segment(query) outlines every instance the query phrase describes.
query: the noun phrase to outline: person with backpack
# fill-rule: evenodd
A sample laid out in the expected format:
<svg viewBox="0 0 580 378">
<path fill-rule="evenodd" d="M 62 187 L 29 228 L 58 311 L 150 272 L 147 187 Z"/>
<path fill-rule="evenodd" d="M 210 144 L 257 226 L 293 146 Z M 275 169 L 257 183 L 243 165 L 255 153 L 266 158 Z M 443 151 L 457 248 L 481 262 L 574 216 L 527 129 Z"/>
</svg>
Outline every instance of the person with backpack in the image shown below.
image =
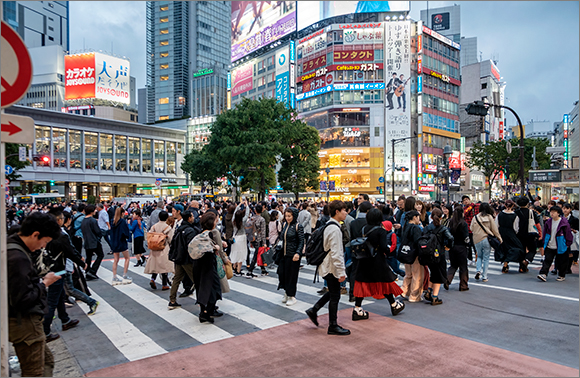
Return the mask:
<svg viewBox="0 0 580 378">
<path fill-rule="evenodd" d="M 182 304 L 176 303 L 177 291 L 186 273 L 193 282 L 193 261 L 189 255 L 188 250 L 188 246 L 191 241 L 197 235 L 197 231 L 194 229 L 193 224 L 194 219 L 193 215 L 189 210 L 182 213 L 182 220 L 181 224 L 174 234 L 171 244 L 168 256 L 170 261 L 174 262 L 175 275 L 172 281 L 170 292 L 170 301 L 168 305 L 169 310 L 180 308 Z"/>
<path fill-rule="evenodd" d="M 401 288 L 395 283 L 396 276 L 387 264 L 386 258 L 391 252 L 389 247 L 391 242 L 387 237 L 387 232 L 382 226 L 382 212 L 376 208 L 372 208 L 366 215 L 366 224 L 362 229 L 362 238 L 357 239 L 365 242 L 357 248 L 355 241 L 351 241 L 351 247 L 353 250 L 353 257 L 358 260 L 355 275 L 354 295 L 355 299 L 355 307 L 352 313 L 352 321 L 368 319 L 370 314 L 362 309 L 362 302 L 365 297 L 372 297 L 376 299 L 387 298 L 391 306 L 391 313 L 394 316 L 401 312 L 405 306 L 402 302 L 396 301 L 395 297 L 399 296 L 402 292 Z M 366 257 L 362 258 L 357 254 L 357 251 L 366 247 Z"/>
<path fill-rule="evenodd" d="M 415 210 L 411 210 L 403 214 L 405 222 L 402 231 L 400 245 L 398 252 L 397 259 L 405 265 L 405 275 L 402 288 L 403 292 L 401 295 L 412 303 L 421 302 L 421 296 L 425 271 L 419 262 L 417 254 L 418 248 L 417 242 L 421 236 L 422 232 L 420 225 L 420 214 Z M 413 199 L 411 196 L 405 200 Z"/>
<path fill-rule="evenodd" d="M 452 214 L 448 227 L 453 237 L 454 243 L 453 247 L 449 251 L 450 265 L 446 275 L 448 282 L 445 288 L 448 289 L 448 284 L 451 283 L 457 270 L 459 270 L 460 281 L 459 286 L 459 291 L 465 291 L 469 290 L 468 283 L 469 278 L 468 263 L 468 250 L 470 242 L 469 229 L 464 217 L 464 213 L 463 206 L 457 205 Z"/>
<path fill-rule="evenodd" d="M 386 220 L 381 223 L 383 227 L 387 233 L 386 237 L 390 252 L 387 256 L 387 263 L 393 271 L 396 274 L 404 278 L 405 276 L 405 271 L 400 269 L 400 263 L 396 257 L 396 253 L 398 245 L 398 238 L 395 231 L 393 229 L 393 225 L 391 221 Z"/>
<path fill-rule="evenodd" d="M 291 306 L 297 303 L 296 297 L 298 277 L 300 266 L 300 261 L 304 246 L 304 229 L 297 221 L 299 211 L 295 208 L 289 207 L 285 210 L 284 215 L 286 222 L 279 239 L 283 242 L 282 247 L 283 254 L 277 270 L 279 281 L 277 289 L 283 289 L 285 292 L 282 302 L 289 306 Z"/>
<path fill-rule="evenodd" d="M 432 222 L 423 230 L 423 234 L 418 241 L 418 259 L 420 264 L 429 268 L 429 280 L 428 287 L 423 293 L 425 299 L 433 305 L 438 305 L 443 303 L 439 296 L 440 288 L 442 284 L 448 287 L 446 260 L 445 259 L 445 247 L 452 247 L 454 242 L 454 238 L 447 227 L 441 225 L 442 210 L 435 208 L 432 213 Z"/>
<path fill-rule="evenodd" d="M 133 236 L 133 253 L 137 261 L 134 267 L 145 266 L 146 260 L 144 253 L 144 227 L 143 220 L 141 216 L 141 209 L 136 209 L 132 214 L 129 228 Z"/>
<path fill-rule="evenodd" d="M 568 268 L 568 249 L 573 243 L 573 237 L 570 225 L 566 217 L 563 217 L 563 212 L 560 206 L 555 205 L 550 208 L 550 218 L 544 223 L 543 238 L 545 259 L 537 278 L 543 282 L 547 282 L 547 274 L 553 262 L 558 274 L 556 281 L 561 282 L 565 280 L 566 272 Z"/>
<path fill-rule="evenodd" d="M 174 273 L 174 264 L 169 260 L 168 256 L 171 242 L 174 233 L 172 227 L 167 224 L 167 220 L 170 215 L 165 211 L 159 212 L 159 220 L 149 231 L 147 235 L 147 242 L 150 253 L 144 271 L 145 274 L 151 274 L 150 286 L 155 291 L 157 288 L 155 281 L 159 273 L 162 279 L 162 290 L 170 290 L 170 282 L 168 276 L 169 273 Z"/>
<path fill-rule="evenodd" d="M 323 235 L 321 248 L 316 249 L 325 257 L 317 268 L 317 273 L 327 281 L 329 290 L 316 303 L 313 307 L 306 310 L 306 314 L 313 323 L 318 326 L 317 312 L 327 303 L 329 303 L 329 325 L 327 333 L 331 335 L 350 335 L 350 330 L 344 328 L 338 325 L 337 318 L 338 305 L 340 300 L 340 283 L 346 281 L 346 273 L 345 269 L 343 244 L 340 223 L 345 220 L 347 214 L 344 202 L 336 200 L 329 203 L 329 210 L 332 216 L 322 231 Z M 312 235 L 311 242 L 317 240 L 318 233 L 316 230 Z M 307 261 L 312 250 L 307 247 Z"/>
</svg>

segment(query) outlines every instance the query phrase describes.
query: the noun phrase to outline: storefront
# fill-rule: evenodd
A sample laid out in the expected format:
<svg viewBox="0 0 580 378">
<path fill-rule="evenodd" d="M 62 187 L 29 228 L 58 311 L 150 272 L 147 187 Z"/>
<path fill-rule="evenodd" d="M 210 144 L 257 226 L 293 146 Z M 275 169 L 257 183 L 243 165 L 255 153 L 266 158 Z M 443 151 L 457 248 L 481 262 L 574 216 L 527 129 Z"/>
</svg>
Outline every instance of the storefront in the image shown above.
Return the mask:
<svg viewBox="0 0 580 378">
<path fill-rule="evenodd" d="M 530 192 L 540 196 L 542 198 L 541 202 L 545 204 L 550 200 L 558 201 L 561 200 L 571 203 L 575 202 L 579 200 L 579 171 L 576 169 L 563 169 L 559 170 L 538 170 L 529 172 Z"/>
</svg>

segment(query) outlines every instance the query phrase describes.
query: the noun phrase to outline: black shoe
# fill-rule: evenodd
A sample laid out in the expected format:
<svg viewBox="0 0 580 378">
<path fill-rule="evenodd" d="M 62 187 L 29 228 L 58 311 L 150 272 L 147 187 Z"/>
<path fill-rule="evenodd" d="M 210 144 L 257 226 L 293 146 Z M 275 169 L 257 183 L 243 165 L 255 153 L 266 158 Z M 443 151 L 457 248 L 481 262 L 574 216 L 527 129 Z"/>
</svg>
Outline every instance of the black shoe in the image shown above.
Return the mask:
<svg viewBox="0 0 580 378">
<path fill-rule="evenodd" d="M 224 315 L 224 313 L 219 311 L 217 309 L 212 313 L 211 317 L 220 317 Z"/>
<path fill-rule="evenodd" d="M 172 303 L 170 302 L 168 305 L 168 309 L 171 310 L 179 308 L 183 307 L 180 305 L 182 304 L 180 304 L 176 302 Z"/>
<path fill-rule="evenodd" d="M 355 302 L 355 298 L 354 295 L 349 293 L 349 302 Z"/>
<path fill-rule="evenodd" d="M 158 289 L 157 288 L 156 284 L 154 280 L 150 280 L 150 287 L 154 290 Z"/>
<path fill-rule="evenodd" d="M 361 320 L 365 320 L 369 318 L 369 314 L 368 312 L 363 310 L 362 313 L 362 315 L 358 313 L 355 309 L 353 309 L 352 316 L 352 320 L 355 321 Z"/>
<path fill-rule="evenodd" d="M 427 290 L 424 293 L 424 299 L 429 302 L 432 302 L 433 299 L 432 292 L 433 291 Z"/>
<path fill-rule="evenodd" d="M 551 274 L 556 275 L 557 273 L 557 269 L 555 269 L 551 271 Z"/>
<path fill-rule="evenodd" d="M 479 280 L 481 276 L 481 273 L 480 272 L 476 272 L 475 276 L 474 277 L 475 280 Z"/>
<path fill-rule="evenodd" d="M 94 274 L 91 272 L 87 272 L 85 276 L 86 280 L 95 280 L 99 278 Z"/>
<path fill-rule="evenodd" d="M 200 313 L 199 317 L 200 323 L 208 322 L 213 324 L 214 323 L 214 319 L 206 312 L 207 313 Z"/>
<path fill-rule="evenodd" d="M 257 277 L 256 275 L 255 275 L 251 272 L 247 272 L 245 276 L 246 278 L 251 279 Z"/>
<path fill-rule="evenodd" d="M 405 309 L 405 305 L 403 302 L 399 301 L 395 301 L 395 306 L 392 306 L 391 304 L 391 312 L 393 316 L 395 316 Z"/>
<path fill-rule="evenodd" d="M 340 327 L 342 326 L 336 325 L 332 325 L 328 327 L 328 329 L 327 334 L 332 335 L 350 335 L 350 330 Z"/>
<path fill-rule="evenodd" d="M 459 291 L 468 291 L 469 290 L 468 286 L 467 288 L 459 288 Z"/>
<path fill-rule="evenodd" d="M 311 321 L 317 326 L 319 326 L 319 324 L 317 318 L 317 312 L 313 309 L 315 308 L 310 308 L 305 311 Z"/>
<path fill-rule="evenodd" d="M 432 306 L 439 305 L 443 303 L 443 301 L 437 297 L 433 297 L 433 301 L 431 303 Z"/>
<path fill-rule="evenodd" d="M 443 285 L 445 290 L 449 290 L 449 282 L 445 282 Z"/>
<path fill-rule="evenodd" d="M 184 291 L 183 293 L 178 296 L 181 298 L 188 297 L 193 294 L 193 291 Z"/>
<path fill-rule="evenodd" d="M 327 287 L 323 287 L 321 290 L 317 291 L 317 293 L 323 295 L 329 291 Z"/>
<path fill-rule="evenodd" d="M 139 260 L 135 265 L 134 263 L 134 267 L 137 267 L 142 266 L 142 262 Z"/>
<path fill-rule="evenodd" d="M 62 330 L 65 331 L 75 327 L 79 324 L 79 320 L 77 319 L 72 319 L 68 322 L 63 324 L 62 326 Z"/>
<path fill-rule="evenodd" d="M 53 341 L 59 338 L 60 338 L 60 336 L 59 334 L 55 334 L 51 333 L 52 334 L 46 335 L 46 343 L 52 342 Z"/>
</svg>

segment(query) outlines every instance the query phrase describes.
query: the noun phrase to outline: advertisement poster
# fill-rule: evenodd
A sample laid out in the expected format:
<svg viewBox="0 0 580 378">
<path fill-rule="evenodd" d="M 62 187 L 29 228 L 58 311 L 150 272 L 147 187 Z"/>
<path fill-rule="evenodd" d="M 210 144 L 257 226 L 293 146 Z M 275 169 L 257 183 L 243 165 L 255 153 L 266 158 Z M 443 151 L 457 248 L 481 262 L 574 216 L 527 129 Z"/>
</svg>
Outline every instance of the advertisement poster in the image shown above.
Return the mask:
<svg viewBox="0 0 580 378">
<path fill-rule="evenodd" d="M 95 53 L 88 53 L 90 54 L 67 55 L 64 57 L 65 69 L 65 100 L 70 100 L 91 98 L 95 98 L 95 84 L 96 80 L 95 65 Z"/>
<path fill-rule="evenodd" d="M 431 24 L 432 26 L 432 30 L 437 31 L 448 30 L 450 27 L 450 21 L 449 23 L 450 16 L 449 12 L 446 12 L 442 13 L 432 14 L 432 20 Z"/>
<path fill-rule="evenodd" d="M 324 19 L 341 15 L 357 13 L 389 12 L 402 12 L 410 10 L 410 1 L 297 1 L 298 13 L 298 17 L 297 21 L 298 31 Z"/>
<path fill-rule="evenodd" d="M 410 138 L 411 121 L 410 110 L 406 102 L 410 102 L 409 91 L 409 82 L 411 71 L 411 25 L 409 20 L 386 23 L 385 44 L 385 59 L 387 63 L 385 68 L 386 94 L 387 99 L 386 112 L 387 145 L 388 159 L 391 160 L 391 139 Z M 395 164 L 396 168 L 405 167 L 409 168 L 411 163 L 411 144 L 409 139 L 397 143 L 395 147 Z"/>
<path fill-rule="evenodd" d="M 286 48 L 280 49 L 276 54 L 276 98 L 279 102 L 283 102 L 288 105 L 289 103 L 290 76 L 289 69 L 289 50 L 286 46 Z"/>
<path fill-rule="evenodd" d="M 296 30 L 296 1 L 231 1 L 231 61 L 233 62 L 258 49 L 268 45 Z"/>
<path fill-rule="evenodd" d="M 252 89 L 253 89 L 253 66 L 254 62 L 250 60 L 250 62 L 236 69 L 232 73 L 232 88 L 231 92 L 232 98 L 242 93 L 244 93 Z"/>
<path fill-rule="evenodd" d="M 383 39 L 384 29 L 381 23 L 379 23 L 380 27 L 376 28 L 369 28 L 344 30 L 343 35 L 343 45 L 354 45 L 374 43 L 383 43 Z"/>
</svg>

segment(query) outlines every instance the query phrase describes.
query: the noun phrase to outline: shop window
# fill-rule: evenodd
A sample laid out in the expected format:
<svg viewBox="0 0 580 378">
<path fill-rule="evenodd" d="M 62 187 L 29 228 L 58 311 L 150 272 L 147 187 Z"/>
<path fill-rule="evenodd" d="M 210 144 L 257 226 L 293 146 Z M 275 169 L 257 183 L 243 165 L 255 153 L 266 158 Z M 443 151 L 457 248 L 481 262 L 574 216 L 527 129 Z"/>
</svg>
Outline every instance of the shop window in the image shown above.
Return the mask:
<svg viewBox="0 0 580 378">
<path fill-rule="evenodd" d="M 113 153 L 113 136 L 109 134 L 100 134 L 100 146 L 101 160 L 100 165 L 102 170 L 111 170 L 112 172 L 113 166 L 113 159 L 112 161 Z"/>
<path fill-rule="evenodd" d="M 53 150 L 53 167 L 66 168 L 67 166 L 67 148 L 68 144 L 66 138 L 66 129 L 53 128 L 52 132 Z"/>
<path fill-rule="evenodd" d="M 174 142 L 167 142 L 167 174 L 176 174 L 176 143 Z"/>
<path fill-rule="evenodd" d="M 82 168 L 82 152 L 83 148 L 82 144 L 81 131 L 69 130 L 69 136 L 70 158 L 70 168 Z"/>
<path fill-rule="evenodd" d="M 127 159 L 126 155 L 127 151 L 127 139 L 125 136 L 115 135 L 115 166 L 116 171 L 126 171 L 127 167 Z"/>
<path fill-rule="evenodd" d="M 135 138 L 129 137 L 129 172 L 140 172 L 140 138 Z"/>
<path fill-rule="evenodd" d="M 39 156 L 50 156 L 50 150 L 51 152 L 50 146 L 51 142 L 50 131 L 50 127 L 35 126 L 35 130 L 36 148 L 35 153 Z M 41 161 L 36 164 L 42 166 L 50 166 L 50 161 L 45 162 Z"/>
<path fill-rule="evenodd" d="M 159 100 L 159 104 L 168 104 L 169 100 L 169 98 L 167 97 L 163 98 L 160 98 Z M 161 117 L 160 118 L 161 120 Z"/>
<path fill-rule="evenodd" d="M 155 173 L 164 173 L 165 171 L 165 143 L 162 141 L 155 141 L 154 143 L 155 157 Z"/>
<path fill-rule="evenodd" d="M 152 171 L 152 143 L 150 139 L 143 139 L 142 142 L 142 163 L 143 173 L 151 173 Z"/>
</svg>

